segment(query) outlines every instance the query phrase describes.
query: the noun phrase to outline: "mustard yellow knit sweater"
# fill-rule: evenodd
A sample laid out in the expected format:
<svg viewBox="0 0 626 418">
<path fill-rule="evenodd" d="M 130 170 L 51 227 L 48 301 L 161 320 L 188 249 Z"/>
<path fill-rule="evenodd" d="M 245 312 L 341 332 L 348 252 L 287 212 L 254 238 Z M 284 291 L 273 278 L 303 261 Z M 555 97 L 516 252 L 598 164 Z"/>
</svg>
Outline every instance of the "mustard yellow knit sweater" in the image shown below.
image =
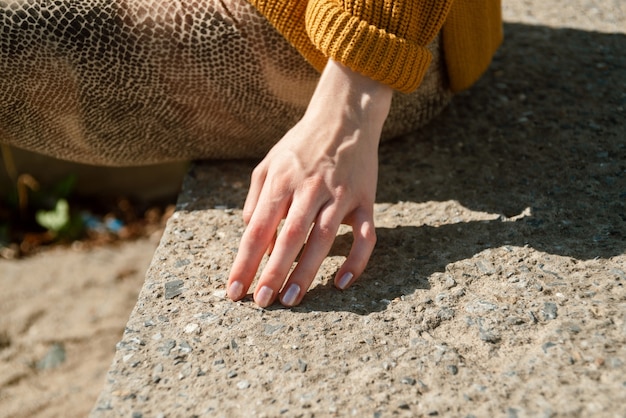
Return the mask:
<svg viewBox="0 0 626 418">
<path fill-rule="evenodd" d="M 477 80 L 487 67 L 502 38 L 502 28 L 500 0 L 249 0 L 289 42 L 316 68 L 321 71 L 329 58 L 338 61 L 359 72 L 403 92 L 411 92 L 419 86 L 432 57 L 425 46 L 442 30 L 445 59 L 452 90 L 457 91 L 467 88 Z"/>
</svg>

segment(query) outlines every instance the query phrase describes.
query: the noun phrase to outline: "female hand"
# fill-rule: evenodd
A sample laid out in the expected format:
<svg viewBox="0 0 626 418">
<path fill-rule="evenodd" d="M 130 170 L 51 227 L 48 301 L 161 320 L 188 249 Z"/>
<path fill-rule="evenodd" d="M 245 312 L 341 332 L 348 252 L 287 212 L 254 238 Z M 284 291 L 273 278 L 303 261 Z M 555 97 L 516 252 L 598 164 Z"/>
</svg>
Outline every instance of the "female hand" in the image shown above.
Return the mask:
<svg viewBox="0 0 626 418">
<path fill-rule="evenodd" d="M 304 116 L 271 150 L 253 172 L 250 187 L 243 211 L 244 220 L 247 224 L 230 275 L 227 288 L 229 297 L 236 301 L 245 296 L 254 278 L 264 254 L 270 249 L 271 254 L 255 288 L 254 300 L 260 307 L 267 307 L 279 296 L 284 305 L 293 306 L 299 303 L 311 284 L 322 262 L 330 250 L 341 222 L 352 226 L 354 241 L 348 257 L 336 275 L 335 286 L 344 290 L 363 272 L 375 245 L 375 230 L 373 220 L 373 205 L 375 200 L 378 166 L 378 145 L 381 131 L 391 103 L 392 89 L 329 60 Z M 287 276 L 303 245 L 304 249 L 293 272 Z M 276 231 L 283 218 L 285 222 L 278 237 Z"/>
</svg>

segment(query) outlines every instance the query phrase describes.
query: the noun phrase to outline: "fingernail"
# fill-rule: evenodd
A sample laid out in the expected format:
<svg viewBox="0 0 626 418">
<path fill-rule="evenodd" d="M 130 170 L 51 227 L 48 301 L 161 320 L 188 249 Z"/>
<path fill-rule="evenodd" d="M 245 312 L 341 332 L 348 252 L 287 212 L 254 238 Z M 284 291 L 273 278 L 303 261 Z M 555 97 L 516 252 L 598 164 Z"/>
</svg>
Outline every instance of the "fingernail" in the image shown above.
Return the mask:
<svg viewBox="0 0 626 418">
<path fill-rule="evenodd" d="M 287 306 L 293 306 L 295 303 L 299 294 L 301 289 L 299 285 L 298 285 L 294 283 L 289 286 L 289 287 L 282 298 L 282 303 Z"/>
<path fill-rule="evenodd" d="M 337 284 L 337 287 L 342 290 L 345 290 L 348 286 L 354 275 L 350 272 L 346 272 L 339 280 Z"/>
<path fill-rule="evenodd" d="M 255 299 L 257 304 L 261 307 L 267 307 L 270 303 L 271 299 L 273 295 L 273 290 L 266 286 L 262 286 L 259 290 Z"/>
<path fill-rule="evenodd" d="M 242 296 L 243 290 L 243 285 L 242 283 L 238 281 L 233 281 L 235 282 L 232 282 L 228 289 L 228 295 L 232 300 L 236 300 L 240 299 L 243 295 Z"/>
</svg>

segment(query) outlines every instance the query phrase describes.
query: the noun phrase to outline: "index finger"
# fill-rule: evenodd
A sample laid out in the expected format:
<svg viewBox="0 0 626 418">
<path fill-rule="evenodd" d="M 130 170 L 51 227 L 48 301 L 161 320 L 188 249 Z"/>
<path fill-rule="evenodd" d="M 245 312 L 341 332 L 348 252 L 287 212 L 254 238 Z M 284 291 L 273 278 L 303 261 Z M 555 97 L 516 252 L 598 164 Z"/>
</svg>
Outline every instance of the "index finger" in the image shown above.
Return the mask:
<svg viewBox="0 0 626 418">
<path fill-rule="evenodd" d="M 232 266 L 227 285 L 228 296 L 233 300 L 238 300 L 244 297 L 254 278 L 266 250 L 272 241 L 276 230 L 287 209 L 289 199 L 274 200 L 270 199 L 264 199 L 262 191 L 258 204 L 253 213 L 249 223 L 243 233 L 235 260 Z M 265 200 L 270 202 L 265 204 Z"/>
</svg>

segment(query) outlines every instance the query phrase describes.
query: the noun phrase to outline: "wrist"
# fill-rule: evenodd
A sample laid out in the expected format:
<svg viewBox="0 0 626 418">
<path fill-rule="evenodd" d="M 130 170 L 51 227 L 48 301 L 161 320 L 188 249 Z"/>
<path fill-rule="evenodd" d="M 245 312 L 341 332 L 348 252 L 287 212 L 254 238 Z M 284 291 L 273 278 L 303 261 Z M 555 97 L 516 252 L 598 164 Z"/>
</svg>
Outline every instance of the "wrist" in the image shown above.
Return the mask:
<svg viewBox="0 0 626 418">
<path fill-rule="evenodd" d="M 381 130 L 390 108 L 393 92 L 392 88 L 359 73 L 333 60 L 329 60 L 321 76 L 308 108 L 307 112 L 326 112 L 330 111 L 337 114 L 361 128 L 368 126 L 376 130 Z"/>
</svg>

